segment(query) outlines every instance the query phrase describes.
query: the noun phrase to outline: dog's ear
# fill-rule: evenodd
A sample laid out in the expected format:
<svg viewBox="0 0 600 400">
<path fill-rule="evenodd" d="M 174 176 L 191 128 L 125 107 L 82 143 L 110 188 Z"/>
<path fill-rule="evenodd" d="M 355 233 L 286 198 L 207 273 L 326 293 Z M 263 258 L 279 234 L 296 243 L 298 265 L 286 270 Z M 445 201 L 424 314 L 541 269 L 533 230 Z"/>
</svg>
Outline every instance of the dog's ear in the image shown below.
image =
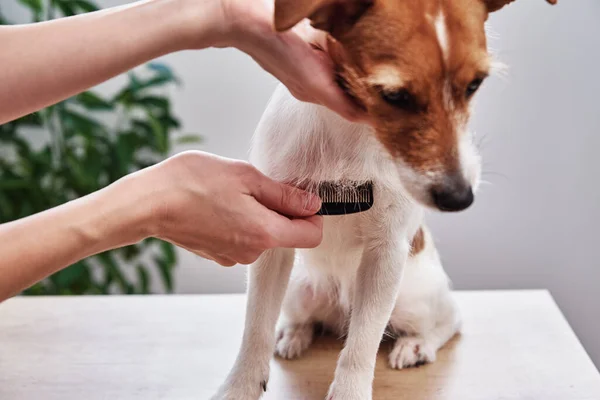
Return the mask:
<svg viewBox="0 0 600 400">
<path fill-rule="evenodd" d="M 515 0 L 483 0 L 483 1 L 487 7 L 488 11 L 489 12 L 493 12 L 499 10 L 505 6 L 506 5 L 514 1 Z M 557 0 L 545 0 L 549 3 L 553 5 L 557 4 Z"/>
<path fill-rule="evenodd" d="M 375 0 L 275 0 L 275 27 L 277 31 L 284 31 L 289 29 L 305 18 L 309 18 L 315 28 L 329 32 L 333 34 L 341 32 L 353 25 L 372 4 Z"/>
</svg>

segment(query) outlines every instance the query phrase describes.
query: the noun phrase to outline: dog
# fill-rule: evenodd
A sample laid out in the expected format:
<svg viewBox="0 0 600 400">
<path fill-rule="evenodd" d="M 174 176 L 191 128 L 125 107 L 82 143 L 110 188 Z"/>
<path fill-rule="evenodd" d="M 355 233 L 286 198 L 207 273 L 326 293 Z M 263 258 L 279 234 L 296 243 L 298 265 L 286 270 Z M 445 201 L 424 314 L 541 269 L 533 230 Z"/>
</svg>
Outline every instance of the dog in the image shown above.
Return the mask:
<svg viewBox="0 0 600 400">
<path fill-rule="evenodd" d="M 471 100 L 492 69 L 484 27 L 490 13 L 500 10 L 513 0 L 275 0 L 275 28 L 283 32 L 307 18 L 314 27 L 327 33 L 326 48 L 333 62 L 340 86 L 368 114 L 369 124 L 348 122 L 324 107 L 298 101 L 282 86 L 277 88 L 256 130 L 250 162 L 269 177 L 310 189 L 322 182 L 373 182 L 374 204 L 370 210 L 356 214 L 325 217 L 322 244 L 312 250 L 276 249 L 267 251 L 250 267 L 247 312 L 243 342 L 234 366 L 213 400 L 257 400 L 267 388 L 272 351 L 285 358 L 299 357 L 311 344 L 316 323 L 346 338 L 327 397 L 331 400 L 371 400 L 376 355 L 384 333 L 395 336 L 395 343 L 389 357 L 390 367 L 400 369 L 435 361 L 437 351 L 460 330 L 461 320 L 451 293 L 451 286 L 423 218 L 425 208 L 458 212 L 471 206 L 480 179 L 481 161 L 467 126 Z"/>
</svg>

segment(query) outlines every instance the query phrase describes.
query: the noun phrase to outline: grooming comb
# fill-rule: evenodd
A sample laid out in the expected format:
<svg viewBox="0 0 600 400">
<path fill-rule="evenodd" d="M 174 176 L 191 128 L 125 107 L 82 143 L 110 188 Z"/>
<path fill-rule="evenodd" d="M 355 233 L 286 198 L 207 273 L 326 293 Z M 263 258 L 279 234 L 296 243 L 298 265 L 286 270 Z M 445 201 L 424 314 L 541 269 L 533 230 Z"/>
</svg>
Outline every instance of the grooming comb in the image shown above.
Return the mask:
<svg viewBox="0 0 600 400">
<path fill-rule="evenodd" d="M 368 182 L 360 184 L 354 183 L 321 182 L 318 187 L 318 194 L 322 202 L 322 206 L 318 214 L 323 215 L 341 215 L 352 214 L 369 210 L 373 204 L 373 182 Z"/>
</svg>

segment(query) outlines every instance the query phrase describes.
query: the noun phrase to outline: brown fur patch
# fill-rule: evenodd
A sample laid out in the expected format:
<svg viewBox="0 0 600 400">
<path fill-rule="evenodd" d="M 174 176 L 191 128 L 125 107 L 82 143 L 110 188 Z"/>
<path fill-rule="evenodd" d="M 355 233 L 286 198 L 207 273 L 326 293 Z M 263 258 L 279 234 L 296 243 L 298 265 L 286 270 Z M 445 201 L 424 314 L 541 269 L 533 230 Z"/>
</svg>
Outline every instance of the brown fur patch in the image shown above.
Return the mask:
<svg viewBox="0 0 600 400">
<path fill-rule="evenodd" d="M 350 91 L 367 109 L 377 137 L 393 157 L 401 159 L 417 172 L 442 171 L 449 174 L 457 171 L 459 166 L 458 141 L 469 115 L 469 100 L 464 94 L 469 83 L 479 75 L 487 73 L 487 53 L 484 24 L 488 14 L 482 0 L 422 0 L 418 2 L 399 2 L 395 0 L 380 0 L 375 2 L 349 30 L 342 34 L 330 39 L 329 47 L 339 73 L 347 83 Z M 403 82 L 402 88 L 411 93 L 417 103 L 416 111 L 404 110 L 387 103 L 382 97 L 382 88 L 369 84 L 369 78 L 383 66 L 395 69 Z M 449 56 L 445 61 L 433 20 L 440 14 L 444 15 L 448 32 Z M 446 89 L 450 86 L 453 107 L 448 107 Z"/>
<path fill-rule="evenodd" d="M 469 118 L 469 104 L 472 96 L 466 92 L 470 84 L 486 77 L 490 67 L 484 24 L 490 12 L 513 0 L 422 0 L 414 1 L 380 0 L 275 0 L 276 25 L 278 29 L 286 29 L 304 17 L 309 17 L 314 25 L 329 32 L 327 48 L 332 59 L 342 87 L 359 104 L 366 110 L 376 137 L 394 159 L 400 160 L 419 175 L 440 181 L 460 173 L 459 144 Z M 411 95 L 410 107 L 400 106 L 389 99 L 389 91 Z M 377 74 L 382 68 L 389 72 L 391 82 L 402 86 L 397 88 L 375 83 Z M 436 23 L 444 23 L 442 39 Z"/>
<path fill-rule="evenodd" d="M 418 254 L 422 251 L 425 246 L 425 239 L 424 232 L 421 226 L 415 234 L 413 238 L 411 243 L 411 247 L 410 256 L 414 256 Z"/>
</svg>

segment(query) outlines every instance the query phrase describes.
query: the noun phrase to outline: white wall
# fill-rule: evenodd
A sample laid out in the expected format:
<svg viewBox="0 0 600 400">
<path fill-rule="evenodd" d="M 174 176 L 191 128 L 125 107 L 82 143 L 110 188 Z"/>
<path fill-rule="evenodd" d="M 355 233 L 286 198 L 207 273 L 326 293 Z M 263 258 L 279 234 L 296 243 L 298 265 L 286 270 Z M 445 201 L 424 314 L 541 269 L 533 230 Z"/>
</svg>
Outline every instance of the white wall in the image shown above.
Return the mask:
<svg viewBox="0 0 600 400">
<path fill-rule="evenodd" d="M 433 214 L 429 219 L 448 271 L 458 289 L 549 288 L 594 360 L 600 366 L 600 263 L 596 249 L 600 240 L 596 227 L 600 222 L 599 152 L 600 146 L 600 77 L 597 70 L 600 60 L 600 4 L 597 0 L 562 1 L 557 7 L 549 7 L 543 0 L 516 3 L 491 18 L 491 27 L 498 37 L 489 43 L 498 51 L 498 57 L 509 66 L 508 78 L 492 78 L 478 95 L 476 111 L 472 126 L 482 139 L 485 168 L 484 179 L 493 184 L 483 187 L 473 208 L 458 215 Z M 183 76 L 186 87 L 177 98 L 177 110 L 186 123 L 186 128 L 207 135 L 205 149 L 225 156 L 245 158 L 250 137 L 275 83 L 247 58 L 232 51 L 208 51 L 203 53 L 175 55 L 167 58 Z M 244 266 L 231 269 L 214 268 L 208 262 L 183 254 L 177 287 L 180 292 L 228 292 L 244 290 Z"/>
<path fill-rule="evenodd" d="M 492 78 L 480 92 L 472 126 L 484 140 L 485 179 L 493 183 L 483 187 L 475 205 L 468 211 L 455 215 L 432 214 L 429 219 L 448 271 L 458 289 L 549 288 L 596 363 L 600 365 L 600 322 L 597 309 L 600 304 L 600 262 L 597 257 L 597 226 L 600 222 L 600 189 L 597 185 L 600 168 L 597 155 L 600 148 L 600 78 L 597 71 L 600 60 L 600 2 L 596 0 L 560 1 L 557 7 L 549 7 L 541 0 L 516 3 L 491 18 L 491 25 L 497 36 L 491 43 L 510 70 L 507 79 Z M 276 83 L 247 57 L 232 50 L 208 50 L 200 52 L 185 52 L 164 57 L 173 66 L 184 82 L 184 87 L 175 92 L 175 111 L 183 119 L 185 131 L 201 133 L 207 139 L 202 149 L 230 157 L 246 158 L 250 137 Z M 245 267 L 221 268 L 183 251 L 177 277 L 178 293 L 240 292 L 244 290 Z M 113 0 L 102 4 L 117 4 L 123 1 Z"/>
</svg>

